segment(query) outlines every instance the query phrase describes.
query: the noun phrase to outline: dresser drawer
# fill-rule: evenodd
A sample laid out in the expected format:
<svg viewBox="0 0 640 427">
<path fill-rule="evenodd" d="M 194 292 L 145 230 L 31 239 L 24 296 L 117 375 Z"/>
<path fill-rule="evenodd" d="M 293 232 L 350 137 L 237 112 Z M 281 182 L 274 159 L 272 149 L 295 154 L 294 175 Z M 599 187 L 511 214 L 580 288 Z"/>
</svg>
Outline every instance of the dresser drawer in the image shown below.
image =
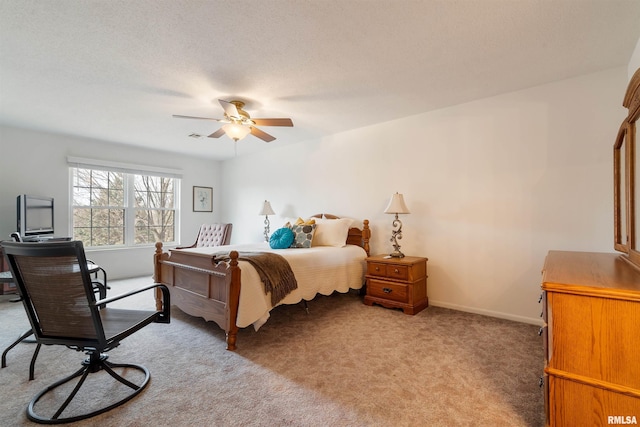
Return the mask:
<svg viewBox="0 0 640 427">
<path fill-rule="evenodd" d="M 408 302 L 408 296 L 407 285 L 373 279 L 367 279 L 367 294 L 373 297 L 386 299 L 404 303 Z"/>
<path fill-rule="evenodd" d="M 549 325 L 545 324 L 539 329 L 539 334 L 542 338 L 542 343 L 545 363 L 548 364 L 549 359 L 550 355 L 549 350 L 549 333 L 548 326 Z"/>
<path fill-rule="evenodd" d="M 541 315 L 540 315 L 544 323 L 548 323 L 547 310 L 547 301 L 546 292 L 543 291 L 538 301 L 542 304 Z"/>
</svg>

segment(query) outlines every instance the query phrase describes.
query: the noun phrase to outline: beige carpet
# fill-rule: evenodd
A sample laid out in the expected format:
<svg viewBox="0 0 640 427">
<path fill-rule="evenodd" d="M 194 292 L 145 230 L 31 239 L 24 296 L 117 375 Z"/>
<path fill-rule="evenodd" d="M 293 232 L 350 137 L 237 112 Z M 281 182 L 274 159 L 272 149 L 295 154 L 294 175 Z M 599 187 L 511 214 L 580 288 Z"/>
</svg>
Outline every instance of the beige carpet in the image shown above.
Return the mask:
<svg viewBox="0 0 640 427">
<path fill-rule="evenodd" d="M 91 419 L 71 424 L 77 426 L 310 426 L 538 426 L 544 425 L 542 393 L 537 383 L 543 366 L 542 343 L 535 326 L 434 307 L 413 316 L 404 315 L 401 311 L 365 306 L 356 292 L 317 298 L 309 303 L 310 314 L 306 314 L 301 305 L 280 307 L 273 311 L 271 319 L 256 333 L 251 327 L 240 331 L 236 353 L 224 350 L 224 333 L 214 324 L 186 315 L 174 307 L 171 325 L 153 324 L 123 341 L 121 346 L 109 352 L 111 362 L 141 363 L 151 371 L 152 381 L 143 393 L 125 405 Z M 61 377 L 78 369 L 83 354 L 65 348 L 44 346 L 36 364 L 35 381 L 28 381 L 28 366 L 35 344 L 20 344 L 8 353 L 8 367 L 0 370 L 0 426 L 34 425 L 25 416 L 26 406 L 35 394 Z M 3 349 L 29 326 L 21 304 L 9 303 L 7 297 L 0 297 L 0 345 Z M 114 282 L 110 295 L 151 282 L 148 277 Z M 100 402 L 102 391 L 96 386 L 81 393 L 85 403 Z M 136 306 L 153 303 L 150 294 L 135 299 Z"/>
</svg>

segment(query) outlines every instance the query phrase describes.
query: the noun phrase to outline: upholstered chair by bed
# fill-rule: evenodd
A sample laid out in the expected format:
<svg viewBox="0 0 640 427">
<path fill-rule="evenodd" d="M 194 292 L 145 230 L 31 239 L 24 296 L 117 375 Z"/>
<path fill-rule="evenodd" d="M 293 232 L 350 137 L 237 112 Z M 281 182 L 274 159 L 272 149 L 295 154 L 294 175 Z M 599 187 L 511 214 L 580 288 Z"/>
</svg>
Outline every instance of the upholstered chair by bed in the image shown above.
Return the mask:
<svg viewBox="0 0 640 427">
<path fill-rule="evenodd" d="M 184 248 L 205 247 L 212 247 L 214 246 L 229 245 L 232 231 L 232 223 L 215 223 L 213 224 L 202 224 L 197 237 L 195 243 L 190 246 L 179 247 L 178 249 Z"/>
</svg>

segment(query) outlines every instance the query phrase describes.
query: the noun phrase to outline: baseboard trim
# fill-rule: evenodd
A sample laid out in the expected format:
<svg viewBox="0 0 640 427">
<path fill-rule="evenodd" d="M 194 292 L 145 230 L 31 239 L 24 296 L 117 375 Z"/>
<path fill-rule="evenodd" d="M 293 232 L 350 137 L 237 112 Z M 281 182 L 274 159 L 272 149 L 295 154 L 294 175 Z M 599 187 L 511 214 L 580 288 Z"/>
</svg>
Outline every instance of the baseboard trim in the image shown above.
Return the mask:
<svg viewBox="0 0 640 427">
<path fill-rule="evenodd" d="M 541 326 L 543 322 L 541 318 L 533 318 L 494 311 L 465 306 L 429 299 L 429 305 L 466 312 L 504 319 L 513 321 Z"/>
</svg>

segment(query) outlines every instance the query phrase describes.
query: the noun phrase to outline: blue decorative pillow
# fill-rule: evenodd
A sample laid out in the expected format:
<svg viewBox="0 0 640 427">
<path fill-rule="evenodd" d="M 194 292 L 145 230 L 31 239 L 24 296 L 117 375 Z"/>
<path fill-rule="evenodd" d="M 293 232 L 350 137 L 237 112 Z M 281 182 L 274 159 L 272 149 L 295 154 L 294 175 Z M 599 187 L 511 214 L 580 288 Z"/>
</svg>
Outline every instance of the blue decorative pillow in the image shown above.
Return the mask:
<svg viewBox="0 0 640 427">
<path fill-rule="evenodd" d="M 291 243 L 291 248 L 310 248 L 311 246 L 316 227 L 316 224 L 299 224 L 297 225 L 293 225 L 291 229 L 295 236 L 292 245 Z"/>
<path fill-rule="evenodd" d="M 269 240 L 270 247 L 273 249 L 284 249 L 290 247 L 294 240 L 294 234 L 292 230 L 288 227 L 284 227 L 276 230 L 271 236 Z"/>
</svg>

